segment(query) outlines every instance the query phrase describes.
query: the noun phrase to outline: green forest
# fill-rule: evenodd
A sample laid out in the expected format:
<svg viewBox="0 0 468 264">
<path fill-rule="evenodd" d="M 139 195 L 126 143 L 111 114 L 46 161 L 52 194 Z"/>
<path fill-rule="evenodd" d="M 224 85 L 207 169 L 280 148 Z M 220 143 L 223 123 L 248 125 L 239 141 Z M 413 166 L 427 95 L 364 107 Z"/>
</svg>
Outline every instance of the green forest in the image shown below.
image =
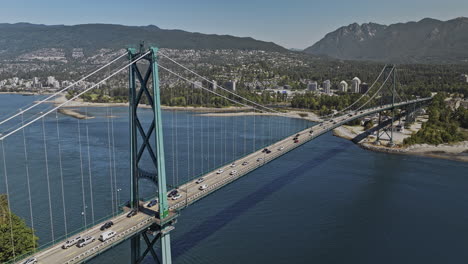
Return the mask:
<svg viewBox="0 0 468 264">
<path fill-rule="evenodd" d="M 9 211 L 7 196 L 3 194 L 4 195 L 0 195 L 0 262 L 6 262 L 13 259 L 15 256 L 19 256 L 33 251 L 38 245 L 38 237 L 34 235 L 34 231 L 26 225 L 26 223 L 19 217 Z"/>
<path fill-rule="evenodd" d="M 408 145 L 417 144 L 431 144 L 438 145 L 436 144 L 459 142 L 459 141 L 468 140 L 468 134 L 460 128 L 468 129 L 468 110 L 462 107 L 455 110 L 452 110 L 445 102 L 446 94 L 441 93 L 436 95 L 428 108 L 428 112 L 429 118 L 428 122 L 423 123 L 421 129 L 410 137 L 404 140 L 404 144 Z"/>
</svg>

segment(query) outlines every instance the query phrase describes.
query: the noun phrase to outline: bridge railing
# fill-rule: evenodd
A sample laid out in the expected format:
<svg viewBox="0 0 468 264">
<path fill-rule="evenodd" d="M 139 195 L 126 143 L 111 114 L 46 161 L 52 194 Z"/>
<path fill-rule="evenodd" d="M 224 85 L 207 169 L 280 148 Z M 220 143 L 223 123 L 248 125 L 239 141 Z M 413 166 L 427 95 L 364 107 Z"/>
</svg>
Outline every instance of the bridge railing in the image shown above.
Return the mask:
<svg viewBox="0 0 468 264">
<path fill-rule="evenodd" d="M 123 213 L 123 203 L 119 208 L 117 212 L 106 216 L 101 218 L 97 220 L 93 224 L 89 224 L 71 232 L 66 235 L 61 236 L 54 240 L 42 245 L 38 247 L 33 251 L 17 256 L 12 260 L 2 263 L 5 264 L 10 264 L 17 263 L 20 261 L 33 256 L 39 252 L 44 251 L 48 249 L 58 245 L 65 242 L 68 238 L 73 237 L 78 234 L 84 232 L 82 231 L 88 230 L 110 219 L 114 218 Z"/>
</svg>

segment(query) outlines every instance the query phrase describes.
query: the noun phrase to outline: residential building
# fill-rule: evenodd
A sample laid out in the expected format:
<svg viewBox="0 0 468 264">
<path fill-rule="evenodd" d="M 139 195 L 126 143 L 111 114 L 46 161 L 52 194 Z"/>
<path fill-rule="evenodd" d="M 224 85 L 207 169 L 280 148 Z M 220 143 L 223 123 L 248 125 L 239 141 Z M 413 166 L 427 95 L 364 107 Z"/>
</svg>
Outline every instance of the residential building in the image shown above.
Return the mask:
<svg viewBox="0 0 468 264">
<path fill-rule="evenodd" d="M 364 94 L 365 93 L 367 92 L 369 88 L 368 84 L 364 82 L 364 84 L 363 82 L 360 86 L 360 93 Z"/>
<path fill-rule="evenodd" d="M 343 92 L 347 92 L 348 90 L 348 86 L 347 82 L 343 80 L 343 82 L 342 80 L 339 84 L 339 91 Z"/>
<path fill-rule="evenodd" d="M 308 90 L 311 91 L 315 92 L 316 91 L 318 90 L 318 83 L 315 81 L 311 82 L 309 82 L 308 86 Z"/>
<path fill-rule="evenodd" d="M 360 91 L 361 80 L 357 77 L 355 77 L 352 79 L 352 83 L 351 92 L 355 93 L 359 93 Z"/>
<path fill-rule="evenodd" d="M 322 83 L 324 84 L 322 85 L 324 93 L 329 94 L 331 94 L 330 88 L 331 90 L 331 84 L 330 80 L 326 80 Z"/>
</svg>

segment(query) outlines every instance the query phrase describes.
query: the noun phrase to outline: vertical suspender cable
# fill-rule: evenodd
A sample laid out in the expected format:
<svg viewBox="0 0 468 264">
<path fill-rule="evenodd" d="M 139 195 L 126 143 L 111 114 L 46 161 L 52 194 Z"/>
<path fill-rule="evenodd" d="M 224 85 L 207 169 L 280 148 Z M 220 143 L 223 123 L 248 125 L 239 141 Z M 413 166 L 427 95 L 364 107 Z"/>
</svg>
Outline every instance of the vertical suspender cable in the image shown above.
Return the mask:
<svg viewBox="0 0 468 264">
<path fill-rule="evenodd" d="M 2 146 L 3 162 L 5 179 L 5 183 L 7 195 L 8 211 L 10 225 L 11 241 L 13 252 L 13 256 L 15 260 L 16 258 L 16 253 L 14 239 L 13 231 L 12 216 L 11 206 L 10 199 L 9 187 L 8 182 L 8 177 L 6 163 L 6 159 L 4 145 L 4 140 L 1 140 Z"/>
<path fill-rule="evenodd" d="M 52 241 L 55 241 L 54 229 L 53 224 L 53 219 L 52 206 L 51 197 L 50 180 L 48 162 L 47 142 L 46 140 L 45 127 L 44 117 L 42 117 L 42 126 L 43 134 L 44 148 L 45 160 L 45 164 L 47 180 L 47 184 L 49 201 L 49 208 L 51 228 Z"/>
<path fill-rule="evenodd" d="M 87 224 L 86 207 L 85 189 L 84 184 L 84 179 L 83 162 L 82 151 L 81 136 L 81 132 L 80 121 L 78 118 L 78 136 L 79 146 L 80 166 L 82 194 L 82 198 L 83 208 L 82 214 L 84 221 L 84 225 L 86 228 Z"/>
<path fill-rule="evenodd" d="M 117 175 L 116 164 L 115 145 L 115 138 L 114 129 L 113 112 L 112 108 L 110 108 L 111 120 L 111 125 L 112 145 L 112 150 L 113 170 L 113 176 L 114 188 L 113 190 L 115 194 L 116 199 L 115 200 L 115 204 L 116 212 L 118 212 L 119 208 L 118 192 L 119 192 L 118 188 L 117 187 Z"/>
<path fill-rule="evenodd" d="M 65 200 L 64 185 L 63 172 L 62 159 L 62 155 L 60 139 L 59 122 L 58 114 L 56 111 L 56 118 L 57 138 L 58 147 L 59 161 L 60 177 L 61 179 L 62 203 L 64 218 L 64 224 L 65 234 L 67 238 L 68 236 L 67 218 L 66 215 L 66 205 Z"/>
<path fill-rule="evenodd" d="M 92 222 L 93 225 L 95 221 L 94 208 L 94 204 L 93 189 L 92 182 L 93 184 L 92 177 L 91 163 L 90 150 L 89 135 L 88 126 L 88 122 L 86 122 L 86 130 L 87 146 L 88 166 L 89 183 L 90 189 L 90 199 Z M 86 117 L 87 115 L 87 107 L 86 109 Z"/>
<path fill-rule="evenodd" d="M 195 162 L 195 139 L 194 141 L 195 133 L 195 126 L 194 117 L 195 115 L 192 111 L 191 115 L 192 123 L 192 157 L 193 171 L 193 175 L 196 175 Z M 194 104 L 194 94 L 193 89 L 191 89 L 192 103 L 193 106 Z"/>
<path fill-rule="evenodd" d="M 177 141 L 176 139 L 175 144 L 175 162 L 176 182 L 176 186 L 178 187 L 180 183 L 179 180 L 179 167 L 178 169 L 179 154 Z M 175 113 L 175 138 L 177 139 L 178 137 L 178 113 Z"/>
<path fill-rule="evenodd" d="M 255 152 L 256 150 L 256 142 L 255 144 L 256 138 L 256 116 L 255 107 L 252 109 L 254 110 L 253 115 L 254 122 L 253 127 L 253 151 L 251 152 Z"/>
<path fill-rule="evenodd" d="M 112 209 L 112 213 L 115 214 L 114 199 L 114 189 L 113 174 L 112 157 L 111 140 L 110 121 L 109 119 L 113 117 L 109 116 L 109 107 L 107 107 L 107 112 L 106 110 L 107 118 L 107 131 L 108 145 L 109 165 L 110 186 L 111 195 Z"/>
<path fill-rule="evenodd" d="M 243 134 L 244 140 L 244 156 L 246 156 L 247 155 L 246 148 L 247 132 L 246 129 L 246 117 L 248 116 L 244 115 L 244 136 Z"/>
<path fill-rule="evenodd" d="M 202 160 L 201 162 L 202 174 L 204 174 L 204 165 L 205 155 L 204 142 L 203 137 L 204 139 L 204 122 L 205 116 L 203 115 L 200 116 L 201 120 L 201 128 L 200 132 L 201 148 L 201 156 Z M 202 108 L 204 107 L 203 102 L 204 104 L 204 90 L 202 90 L 201 93 L 200 99 Z"/>
<path fill-rule="evenodd" d="M 229 160 L 227 156 L 227 142 L 226 144 L 227 138 L 227 127 L 226 123 L 228 122 L 228 118 L 226 117 L 225 116 L 223 124 L 224 126 L 224 158 L 223 163 L 225 163 Z"/>
<path fill-rule="evenodd" d="M 34 223 L 33 212 L 32 201 L 30 183 L 29 163 L 27 148 L 25 132 L 25 128 L 22 132 L 23 136 L 24 152 L 25 160 L 26 174 L 28 190 L 29 206 L 31 222 L 31 227 L 33 231 L 34 229 Z M 34 249 L 36 245 L 34 237 L 34 232 L 32 232 L 32 241 Z M 21 115 L 21 120 L 22 124 L 24 124 L 24 120 L 23 113 Z M 66 223 L 65 226 L 66 228 Z"/>
</svg>

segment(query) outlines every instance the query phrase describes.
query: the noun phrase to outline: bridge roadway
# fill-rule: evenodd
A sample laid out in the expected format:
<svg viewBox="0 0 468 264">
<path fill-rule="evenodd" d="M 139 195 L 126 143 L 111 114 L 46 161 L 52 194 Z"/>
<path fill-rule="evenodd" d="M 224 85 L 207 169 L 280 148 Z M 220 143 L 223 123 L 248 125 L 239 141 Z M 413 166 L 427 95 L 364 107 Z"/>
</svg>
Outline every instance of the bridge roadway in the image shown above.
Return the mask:
<svg viewBox="0 0 468 264">
<path fill-rule="evenodd" d="M 234 181 L 271 161 L 335 128 L 355 119 L 387 110 L 392 109 L 391 105 L 367 109 L 357 112 L 348 112 L 325 122 L 319 123 L 313 126 L 281 140 L 266 147 L 272 152 L 268 154 L 259 150 L 237 160 L 233 164 L 227 164 L 208 173 L 203 176 L 205 182 L 198 184 L 196 182 L 197 178 L 178 187 L 181 197 L 176 200 L 169 199 L 169 203 L 171 212 L 175 212 L 207 196 L 211 193 Z M 147 208 L 145 204 L 141 203 L 141 211 L 136 215 L 130 218 L 126 217 L 126 211 L 111 219 L 115 225 L 109 229 L 117 232 L 116 236 L 104 242 L 98 240 L 101 233 L 100 228 L 102 222 L 79 234 L 83 237 L 88 236 L 92 236 L 97 240 L 81 248 L 74 246 L 67 249 L 61 249 L 64 240 L 53 246 L 43 250 L 34 255 L 40 264 L 46 264 L 63 263 L 67 264 L 78 263 L 88 260 L 96 256 L 114 246 L 130 238 L 135 234 L 146 229 L 157 221 L 154 216 L 158 209 L 158 204 L 151 208 Z M 425 98 L 396 104 L 396 108 L 419 102 L 425 102 L 431 100 L 431 98 Z M 205 190 L 199 190 L 199 187 L 204 184 L 208 185 Z M 292 139 L 299 133 L 297 144 Z M 16 263 L 23 263 L 24 259 Z"/>
</svg>

